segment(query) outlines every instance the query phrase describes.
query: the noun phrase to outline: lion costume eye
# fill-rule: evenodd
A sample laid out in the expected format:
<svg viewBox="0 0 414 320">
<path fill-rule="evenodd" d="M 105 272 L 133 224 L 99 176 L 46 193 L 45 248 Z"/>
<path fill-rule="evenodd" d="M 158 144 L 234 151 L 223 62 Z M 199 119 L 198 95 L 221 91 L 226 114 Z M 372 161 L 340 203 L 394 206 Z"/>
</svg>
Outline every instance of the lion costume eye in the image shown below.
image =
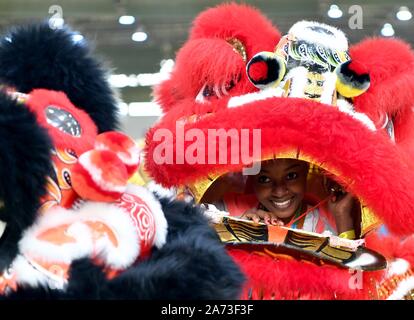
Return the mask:
<svg viewBox="0 0 414 320">
<path fill-rule="evenodd" d="M 202 87 L 197 95 L 195 100 L 200 103 L 204 103 L 212 99 L 217 98 L 219 99 L 230 94 L 231 89 L 234 87 L 234 81 L 229 81 L 231 82 L 220 84 L 222 85 L 210 85 L 206 84 Z"/>
</svg>

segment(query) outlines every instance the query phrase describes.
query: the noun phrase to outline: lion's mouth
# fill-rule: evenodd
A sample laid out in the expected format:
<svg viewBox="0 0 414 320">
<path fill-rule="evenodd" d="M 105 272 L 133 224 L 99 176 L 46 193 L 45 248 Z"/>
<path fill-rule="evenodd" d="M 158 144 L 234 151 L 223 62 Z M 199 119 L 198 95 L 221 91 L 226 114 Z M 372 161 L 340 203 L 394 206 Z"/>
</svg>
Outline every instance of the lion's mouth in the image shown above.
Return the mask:
<svg viewBox="0 0 414 320">
<path fill-rule="evenodd" d="M 7 223 L 1 220 L 0 221 L 0 240 L 3 235 L 7 225 Z M 0 208 L 1 210 L 4 206 L 4 203 L 1 199 L 0 201 Z"/>
</svg>

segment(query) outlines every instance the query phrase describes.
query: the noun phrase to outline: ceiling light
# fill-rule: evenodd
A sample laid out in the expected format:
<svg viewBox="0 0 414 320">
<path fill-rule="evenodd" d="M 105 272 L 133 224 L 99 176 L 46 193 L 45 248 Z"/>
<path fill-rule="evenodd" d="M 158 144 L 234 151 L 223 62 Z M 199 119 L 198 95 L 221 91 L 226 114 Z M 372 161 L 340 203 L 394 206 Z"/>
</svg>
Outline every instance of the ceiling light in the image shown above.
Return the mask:
<svg viewBox="0 0 414 320">
<path fill-rule="evenodd" d="M 132 40 L 138 42 L 143 42 L 147 40 L 148 36 L 146 32 L 142 31 L 139 31 L 135 32 L 132 36 Z"/>
<path fill-rule="evenodd" d="M 64 19 L 60 17 L 51 17 L 48 22 L 49 22 L 49 27 L 52 29 L 59 29 L 63 27 L 64 23 Z"/>
<path fill-rule="evenodd" d="M 381 34 L 386 37 L 390 37 L 394 35 L 395 33 L 395 32 L 391 24 L 389 23 L 385 23 L 381 30 Z"/>
<path fill-rule="evenodd" d="M 129 83 L 128 76 L 124 74 L 117 74 L 113 75 L 110 75 L 109 80 L 110 85 L 116 88 L 122 88 L 127 87 Z"/>
<path fill-rule="evenodd" d="M 330 8 L 327 13 L 330 18 L 334 18 L 334 19 L 342 17 L 343 13 L 338 6 L 333 4 L 333 5 L 330 6 Z"/>
<path fill-rule="evenodd" d="M 161 106 L 154 102 L 131 102 L 129 105 L 129 116 L 134 117 L 144 117 L 149 116 L 154 117 L 158 117 L 162 116 L 162 111 Z"/>
<path fill-rule="evenodd" d="M 165 59 L 160 62 L 160 73 L 171 73 L 175 64 L 175 63 L 173 59 Z"/>
<path fill-rule="evenodd" d="M 122 102 L 118 104 L 118 111 L 121 116 L 127 116 L 129 112 L 129 105 L 127 103 L 123 102 Z"/>
<path fill-rule="evenodd" d="M 130 25 L 134 23 L 135 21 L 135 17 L 133 16 L 128 15 L 124 15 L 119 17 L 118 22 L 123 25 Z"/>
<path fill-rule="evenodd" d="M 403 6 L 401 7 L 400 7 L 398 12 L 396 14 L 397 19 L 403 21 L 407 21 L 411 19 L 412 18 L 412 14 L 407 7 Z"/>
<path fill-rule="evenodd" d="M 72 41 L 76 43 L 80 42 L 84 39 L 83 35 L 79 34 L 80 33 L 76 33 L 72 35 Z"/>
</svg>

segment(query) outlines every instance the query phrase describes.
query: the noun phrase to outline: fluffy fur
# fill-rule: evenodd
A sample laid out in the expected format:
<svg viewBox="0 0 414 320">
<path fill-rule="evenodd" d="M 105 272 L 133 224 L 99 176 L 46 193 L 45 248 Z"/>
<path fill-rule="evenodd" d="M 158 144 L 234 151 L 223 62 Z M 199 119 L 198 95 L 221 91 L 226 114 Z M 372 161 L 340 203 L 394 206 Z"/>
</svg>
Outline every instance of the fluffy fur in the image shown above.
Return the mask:
<svg viewBox="0 0 414 320">
<path fill-rule="evenodd" d="M 52 139 L 53 144 L 58 148 L 71 148 L 79 155 L 84 152 L 91 149 L 94 143 L 97 133 L 97 129 L 94 123 L 86 112 L 75 107 L 64 93 L 41 89 L 36 89 L 30 92 L 26 105 L 31 111 L 35 113 L 39 125 L 47 129 L 48 132 Z M 60 130 L 51 126 L 48 122 L 45 111 L 48 106 L 55 106 L 71 114 L 81 127 L 81 136 L 77 138 L 60 131 Z"/>
<path fill-rule="evenodd" d="M 203 129 L 207 138 L 207 128 L 242 129 L 261 128 L 262 157 L 284 151 L 300 149 L 303 154 L 310 156 L 329 170 L 341 173 L 343 183 L 352 182 L 349 186 L 350 191 L 358 196 L 380 216 L 391 230 L 400 234 L 408 234 L 414 231 L 414 194 L 405 187 L 410 185 L 414 178 L 412 171 L 408 170 L 397 150 L 386 137 L 371 131 L 348 115 L 326 105 L 300 99 L 268 98 L 270 99 L 253 102 L 240 107 L 220 111 L 209 117 L 187 126 L 186 130 L 193 128 Z M 221 171 L 237 171 L 244 167 L 242 163 L 235 165 L 205 164 L 159 165 L 152 161 L 152 153 L 158 142 L 154 142 L 148 146 L 147 167 L 157 181 L 162 181 L 166 187 L 194 182 L 215 170 Z M 162 122 L 157 126 L 162 128 L 166 124 Z M 378 190 L 388 190 L 385 192 L 378 192 Z M 208 154 L 207 143 L 205 153 Z M 253 144 L 250 139 L 250 149 Z M 150 135 L 147 140 L 152 140 Z"/>
<path fill-rule="evenodd" d="M 394 121 L 395 133 L 396 141 L 403 152 L 407 152 L 410 159 L 414 154 L 414 117 L 414 113 L 412 109 L 412 103 L 414 100 L 414 68 L 414 54 L 410 46 L 406 42 L 396 39 L 372 38 L 364 41 L 350 48 L 350 54 L 353 59 L 361 63 L 367 68 L 371 81 L 369 90 L 359 97 L 356 97 L 354 102 L 356 109 L 367 114 L 376 122 L 384 113 L 388 113 Z"/>
<path fill-rule="evenodd" d="M 288 34 L 293 34 L 298 40 L 302 40 L 319 44 L 323 46 L 326 46 L 334 50 L 345 51 L 348 49 L 348 41 L 344 33 L 340 30 L 332 26 L 317 22 L 313 21 L 299 21 L 292 26 L 289 30 Z M 332 34 L 328 34 L 320 32 L 316 32 L 311 28 L 315 27 L 327 30 Z"/>
<path fill-rule="evenodd" d="M 278 153 L 290 151 L 295 154 L 297 150 L 332 173 L 337 174 L 336 179 L 357 196 L 381 218 L 390 231 L 399 236 L 398 240 L 368 242 L 368 247 L 383 252 L 390 259 L 400 258 L 411 261 L 414 252 L 412 239 L 399 246 L 400 236 L 414 233 L 414 194 L 411 187 L 414 176 L 414 168 L 411 164 L 414 153 L 414 119 L 412 105 L 414 98 L 414 56 L 408 44 L 398 40 L 382 39 L 371 39 L 351 48 L 350 55 L 356 66 L 353 70 L 359 73 L 358 62 L 365 66 L 371 78 L 370 88 L 362 95 L 353 99 L 357 111 L 350 114 L 343 112 L 346 106 L 338 108 L 307 100 L 294 98 L 280 98 L 265 92 L 258 94 L 260 101 L 251 101 L 255 91 L 245 84 L 244 72 L 239 66 L 225 47 L 214 46 L 211 51 L 208 44 L 211 39 L 220 42 L 231 35 L 241 40 L 246 46 L 249 60 L 255 52 L 254 43 L 259 46 L 258 51 L 273 51 L 277 41 L 268 34 L 268 29 L 258 36 L 245 23 L 263 32 L 246 14 L 246 7 L 233 4 L 207 10 L 196 19 L 189 40 L 178 54 L 177 63 L 170 80 L 162 84 L 156 92 L 166 113 L 160 121 L 147 135 L 146 166 L 156 181 L 167 187 L 190 184 L 211 174 L 239 171 L 243 165 L 195 164 L 178 164 L 159 165 L 154 162 L 153 152 L 158 143 L 152 139 L 159 128 L 168 129 L 175 133 L 177 120 L 185 123 L 185 132 L 194 128 L 202 129 L 206 138 L 208 129 L 235 129 L 240 133 L 240 129 L 261 129 L 262 157 L 271 157 Z M 319 267 L 296 261 L 279 260 L 230 249 L 230 253 L 249 278 L 244 297 L 249 297 L 249 288 L 253 288 L 251 298 L 318 299 L 346 299 L 373 298 L 370 294 L 371 285 L 382 282 L 385 272 L 381 271 L 364 273 L 362 291 L 351 290 L 349 286 L 350 271 L 329 266 Z M 242 71 L 227 97 L 206 97 L 202 104 L 194 99 L 206 83 L 210 87 L 220 86 L 230 73 L 233 77 Z M 395 125 L 396 145 L 380 129 L 385 112 L 389 114 Z M 177 141 L 175 136 L 171 150 L 175 151 Z M 206 57 L 221 64 L 215 65 L 207 61 Z M 194 47 L 202 48 L 202 54 L 198 54 Z M 186 147 L 190 146 L 193 141 L 188 141 Z M 374 122 L 368 121 L 367 114 Z M 228 160 L 231 151 L 228 147 Z M 252 143 L 250 138 L 250 156 Z"/>
<path fill-rule="evenodd" d="M 0 197 L 6 205 L 0 211 L 0 220 L 7 222 L 6 230 L 0 240 L 0 271 L 7 267 L 16 254 L 17 250 L 17 244 L 21 237 L 23 231 L 34 222 L 40 198 L 45 192 L 46 176 L 52 172 L 50 158 L 51 142 L 46 132 L 37 124 L 35 116 L 24 106 L 17 103 L 4 94 L 0 92 Z"/>
<path fill-rule="evenodd" d="M 169 232 L 166 244 L 160 249 L 154 249 L 150 259 L 139 262 L 112 280 L 107 280 L 101 269 L 95 266 L 87 260 L 79 260 L 72 265 L 69 284 L 65 293 L 46 289 L 24 289 L 10 295 L 7 299 L 149 299 L 162 299 L 175 300 L 190 299 L 194 300 L 203 299 L 236 299 L 240 297 L 244 277 L 232 259 L 226 254 L 215 233 L 208 225 L 199 210 L 190 204 L 162 200 L 162 204 L 169 226 Z"/>
<path fill-rule="evenodd" d="M 346 269 L 341 269 L 331 266 L 319 266 L 294 260 L 281 260 L 236 249 L 230 249 L 229 253 L 233 258 L 242 268 L 243 272 L 247 275 L 249 280 L 245 287 L 243 298 L 268 300 L 273 299 L 277 300 L 281 299 L 310 300 L 359 299 L 363 298 L 365 294 L 363 290 L 353 289 L 349 286 L 353 274 Z"/>
<path fill-rule="evenodd" d="M 249 6 L 231 3 L 207 10 L 199 15 L 194 21 L 189 40 L 177 54 L 176 66 L 169 80 L 165 81 L 155 89 L 155 97 L 162 106 L 163 110 L 167 111 L 178 102 L 187 97 L 195 98 L 197 94 L 205 84 L 232 84 L 234 88 L 230 90 L 229 95 L 236 95 L 248 91 L 256 91 L 255 87 L 249 82 L 245 72 L 246 63 L 257 53 L 264 50 L 272 51 L 280 38 L 280 32 L 271 25 L 270 21 L 264 17 L 255 9 Z M 236 38 L 244 45 L 248 61 L 243 61 L 242 57 L 226 40 Z"/>
<path fill-rule="evenodd" d="M 90 48 L 83 42 L 76 43 L 72 40 L 73 32 L 66 28 L 58 30 L 51 30 L 47 23 L 39 25 L 33 25 L 14 29 L 8 36 L 1 39 L 0 46 L 0 81 L 15 88 L 21 92 L 27 93 L 36 88 L 42 88 L 65 92 L 73 104 L 86 111 L 92 118 L 101 132 L 115 129 L 117 125 L 116 112 L 116 100 L 107 80 L 107 75 L 102 66 L 91 54 Z"/>
</svg>

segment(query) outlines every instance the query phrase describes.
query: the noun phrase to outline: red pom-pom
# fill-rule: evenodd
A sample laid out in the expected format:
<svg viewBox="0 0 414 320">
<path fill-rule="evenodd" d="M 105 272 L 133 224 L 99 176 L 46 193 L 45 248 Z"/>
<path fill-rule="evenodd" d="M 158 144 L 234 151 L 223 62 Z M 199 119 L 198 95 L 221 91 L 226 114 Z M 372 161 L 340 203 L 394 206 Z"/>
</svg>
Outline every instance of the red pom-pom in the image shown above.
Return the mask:
<svg viewBox="0 0 414 320">
<path fill-rule="evenodd" d="M 267 78 L 268 70 L 268 66 L 266 62 L 264 61 L 258 61 L 251 64 L 250 64 L 248 72 L 249 72 L 249 78 L 250 78 L 252 82 L 256 83 L 260 81 L 264 80 Z"/>
<path fill-rule="evenodd" d="M 84 199 L 95 201 L 111 202 L 119 199 L 126 190 L 126 186 L 129 178 L 127 171 L 124 165 L 114 152 L 104 150 L 92 150 L 80 155 L 78 163 L 72 168 L 72 186 L 79 196 Z"/>
<path fill-rule="evenodd" d="M 348 69 L 354 72 L 358 75 L 368 74 L 368 70 L 365 65 L 357 61 L 353 60 L 349 63 L 348 68 Z"/>
<path fill-rule="evenodd" d="M 122 133 L 114 131 L 110 131 L 101 134 L 97 136 L 95 144 L 95 148 L 98 150 L 109 150 L 115 153 L 126 167 L 128 174 L 130 178 L 137 170 L 140 162 L 140 150 L 136 143 L 128 136 Z"/>
</svg>

